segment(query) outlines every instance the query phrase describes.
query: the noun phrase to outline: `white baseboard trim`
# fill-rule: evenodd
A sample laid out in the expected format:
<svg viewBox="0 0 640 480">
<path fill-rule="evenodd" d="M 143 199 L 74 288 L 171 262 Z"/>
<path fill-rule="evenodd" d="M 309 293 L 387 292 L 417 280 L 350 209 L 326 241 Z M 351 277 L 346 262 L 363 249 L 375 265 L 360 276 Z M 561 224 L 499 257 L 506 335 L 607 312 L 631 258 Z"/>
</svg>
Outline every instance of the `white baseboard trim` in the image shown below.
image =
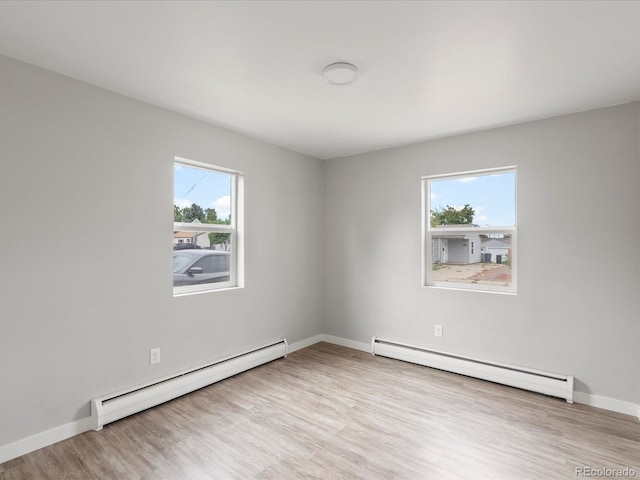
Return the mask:
<svg viewBox="0 0 640 480">
<path fill-rule="evenodd" d="M 371 353 L 371 345 L 368 343 L 359 342 L 334 336 L 324 334 L 320 334 L 309 338 L 293 343 L 288 346 L 288 352 L 290 353 L 310 346 L 320 342 L 326 342 L 350 348 Z"/>
<path fill-rule="evenodd" d="M 294 352 L 325 340 L 323 339 L 324 335 L 319 334 L 288 345 L 287 352 L 290 353 Z"/>
<path fill-rule="evenodd" d="M 369 343 L 360 342 L 330 335 L 322 334 L 322 341 L 362 351 L 366 352 L 371 353 L 371 344 Z"/>
<path fill-rule="evenodd" d="M 574 394 L 574 402 L 599 408 L 637 417 L 640 421 L 640 405 L 630 402 L 583 392 L 575 391 Z"/>
<path fill-rule="evenodd" d="M 85 418 L 80 420 L 62 425 L 0 447 L 0 464 L 34 451 L 85 432 L 91 430 L 91 418 Z"/>
</svg>

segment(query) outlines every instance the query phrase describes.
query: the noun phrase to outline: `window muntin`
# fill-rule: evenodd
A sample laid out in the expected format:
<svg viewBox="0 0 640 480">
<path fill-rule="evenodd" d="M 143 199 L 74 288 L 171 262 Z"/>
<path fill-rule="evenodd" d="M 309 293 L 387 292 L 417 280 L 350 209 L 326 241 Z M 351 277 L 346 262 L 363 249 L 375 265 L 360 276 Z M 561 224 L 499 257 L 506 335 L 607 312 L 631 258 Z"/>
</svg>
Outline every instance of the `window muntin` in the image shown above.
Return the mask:
<svg viewBox="0 0 640 480">
<path fill-rule="evenodd" d="M 516 167 L 505 168 L 423 178 L 424 204 L 424 285 L 431 286 L 503 292 L 516 292 L 515 262 L 516 242 Z"/>
<path fill-rule="evenodd" d="M 183 159 L 176 159 L 174 166 L 174 180 L 173 277 L 174 295 L 227 288 L 237 286 L 237 249 L 238 185 L 242 174 Z"/>
</svg>

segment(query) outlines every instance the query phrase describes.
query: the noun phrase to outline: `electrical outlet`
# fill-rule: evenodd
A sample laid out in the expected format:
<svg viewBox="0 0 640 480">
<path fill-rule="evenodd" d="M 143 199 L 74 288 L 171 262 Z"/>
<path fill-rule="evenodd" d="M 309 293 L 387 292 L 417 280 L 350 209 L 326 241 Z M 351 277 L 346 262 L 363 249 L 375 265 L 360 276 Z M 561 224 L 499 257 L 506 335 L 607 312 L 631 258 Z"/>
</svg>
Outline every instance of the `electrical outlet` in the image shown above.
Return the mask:
<svg viewBox="0 0 640 480">
<path fill-rule="evenodd" d="M 434 336 L 438 337 L 442 337 L 443 335 L 443 329 L 442 325 L 435 325 L 434 330 Z"/>
<path fill-rule="evenodd" d="M 160 348 L 154 348 L 149 351 L 149 361 L 151 365 L 155 364 L 160 363 L 161 357 Z"/>
</svg>

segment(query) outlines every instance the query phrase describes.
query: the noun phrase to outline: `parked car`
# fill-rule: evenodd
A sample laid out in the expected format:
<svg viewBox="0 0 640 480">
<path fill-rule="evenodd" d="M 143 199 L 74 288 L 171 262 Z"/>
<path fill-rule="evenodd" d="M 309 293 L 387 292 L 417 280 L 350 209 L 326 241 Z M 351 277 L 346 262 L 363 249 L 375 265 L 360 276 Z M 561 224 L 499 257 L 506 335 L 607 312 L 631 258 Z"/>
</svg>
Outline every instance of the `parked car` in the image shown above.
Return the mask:
<svg viewBox="0 0 640 480">
<path fill-rule="evenodd" d="M 230 277 L 230 252 L 222 251 L 198 249 L 174 251 L 173 260 L 173 286 L 179 286 L 194 285 L 229 281 Z"/>
<path fill-rule="evenodd" d="M 173 246 L 174 250 L 195 249 L 201 249 L 202 247 L 196 244 L 192 243 L 177 243 Z"/>
</svg>

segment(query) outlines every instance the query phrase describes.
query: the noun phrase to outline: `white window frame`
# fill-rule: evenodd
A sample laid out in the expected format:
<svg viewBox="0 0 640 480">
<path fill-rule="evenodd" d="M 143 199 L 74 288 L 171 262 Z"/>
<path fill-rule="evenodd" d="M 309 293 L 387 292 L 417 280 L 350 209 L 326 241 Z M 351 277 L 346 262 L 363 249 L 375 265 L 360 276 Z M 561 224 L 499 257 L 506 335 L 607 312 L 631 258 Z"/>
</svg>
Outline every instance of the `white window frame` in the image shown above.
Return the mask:
<svg viewBox="0 0 640 480">
<path fill-rule="evenodd" d="M 189 294 L 222 290 L 232 288 L 241 287 L 241 263 L 243 243 L 241 239 L 242 223 L 244 215 L 242 198 L 243 176 L 242 172 L 179 157 L 174 157 L 174 165 L 184 166 L 221 174 L 229 175 L 231 179 L 230 204 L 230 215 L 231 221 L 230 225 L 218 224 L 173 222 L 173 231 L 205 232 L 210 233 L 229 233 L 231 246 L 230 257 L 230 281 L 198 285 L 173 286 L 173 296 L 179 296 Z"/>
<path fill-rule="evenodd" d="M 422 285 L 431 288 L 440 288 L 511 294 L 517 294 L 517 166 L 503 167 L 422 177 L 422 230 L 423 234 Z M 514 225 L 505 227 L 484 227 L 462 226 L 432 227 L 430 222 L 432 206 L 431 201 L 431 180 L 452 180 L 474 176 L 493 175 L 502 173 L 514 173 L 515 192 L 514 205 Z M 433 246 L 433 235 L 437 233 L 443 233 L 463 235 L 474 234 L 496 235 L 498 234 L 511 235 L 511 273 L 512 277 L 510 286 L 504 286 L 468 283 L 435 281 L 432 276 Z"/>
</svg>

